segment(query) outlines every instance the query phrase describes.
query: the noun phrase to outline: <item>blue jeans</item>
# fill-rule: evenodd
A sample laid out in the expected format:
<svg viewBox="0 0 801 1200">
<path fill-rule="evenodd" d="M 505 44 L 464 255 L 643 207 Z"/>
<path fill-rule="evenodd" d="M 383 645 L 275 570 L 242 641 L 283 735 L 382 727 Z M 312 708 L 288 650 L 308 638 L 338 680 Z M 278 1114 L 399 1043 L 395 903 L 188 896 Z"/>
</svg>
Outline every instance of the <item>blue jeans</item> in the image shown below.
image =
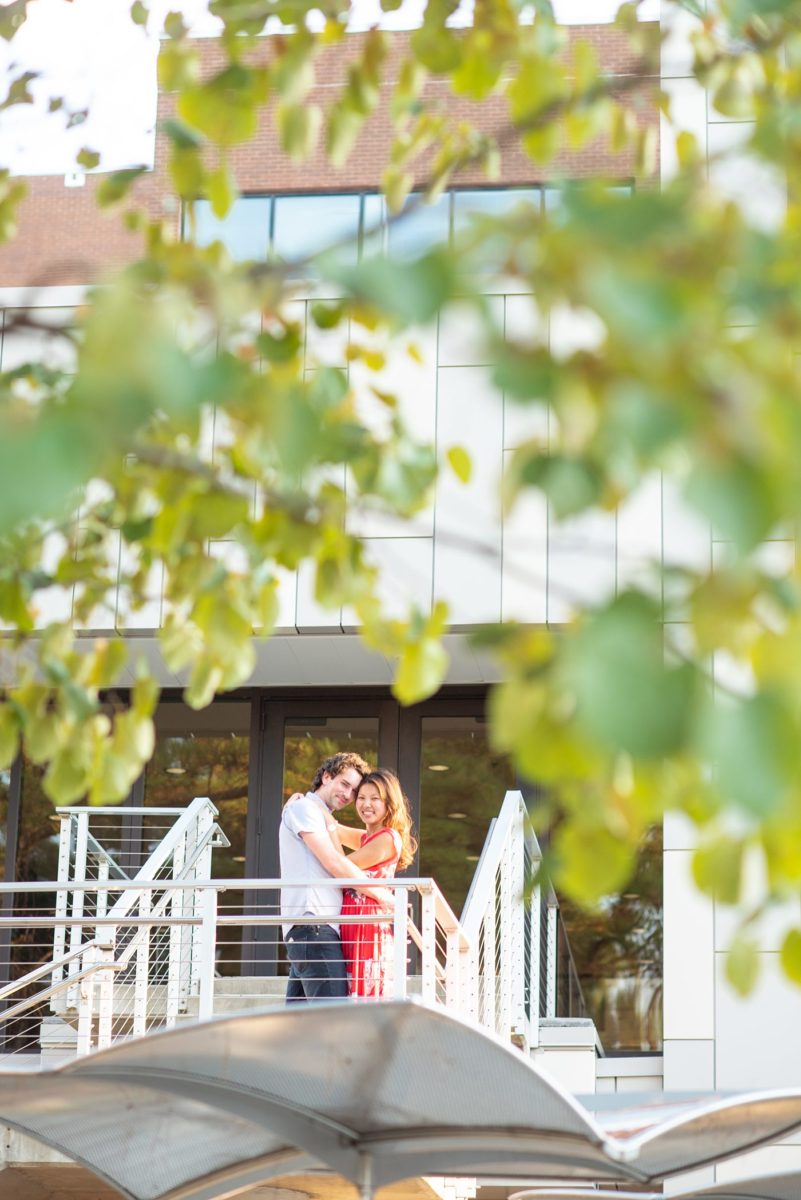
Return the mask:
<svg viewBox="0 0 801 1200">
<path fill-rule="evenodd" d="M 349 997 L 349 989 L 340 938 L 330 925 L 309 925 L 297 924 L 290 929 L 285 939 L 290 968 L 286 997 L 286 1003 L 293 1003 L 326 999 L 341 999 Z"/>
</svg>

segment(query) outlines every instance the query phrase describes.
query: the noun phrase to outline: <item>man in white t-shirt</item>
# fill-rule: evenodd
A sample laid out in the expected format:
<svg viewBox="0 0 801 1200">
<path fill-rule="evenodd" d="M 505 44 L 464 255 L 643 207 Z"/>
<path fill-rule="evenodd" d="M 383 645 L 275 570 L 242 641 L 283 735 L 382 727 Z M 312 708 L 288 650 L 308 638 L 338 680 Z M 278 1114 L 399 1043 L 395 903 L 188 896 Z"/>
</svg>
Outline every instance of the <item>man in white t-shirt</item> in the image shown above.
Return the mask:
<svg viewBox="0 0 801 1200">
<path fill-rule="evenodd" d="M 371 769 L 358 754 L 343 752 L 326 759 L 318 769 L 309 792 L 284 806 L 279 833 L 280 871 L 282 880 L 308 881 L 308 886 L 281 888 L 281 911 L 284 939 L 290 964 L 286 1003 L 311 1000 L 344 998 L 348 996 L 348 983 L 341 945 L 338 919 L 342 903 L 342 890 L 331 877 L 352 878 L 363 874 L 333 843 L 329 830 L 335 813 L 353 801 L 363 776 Z M 306 919 L 311 916 L 326 919 L 311 923 Z"/>
</svg>

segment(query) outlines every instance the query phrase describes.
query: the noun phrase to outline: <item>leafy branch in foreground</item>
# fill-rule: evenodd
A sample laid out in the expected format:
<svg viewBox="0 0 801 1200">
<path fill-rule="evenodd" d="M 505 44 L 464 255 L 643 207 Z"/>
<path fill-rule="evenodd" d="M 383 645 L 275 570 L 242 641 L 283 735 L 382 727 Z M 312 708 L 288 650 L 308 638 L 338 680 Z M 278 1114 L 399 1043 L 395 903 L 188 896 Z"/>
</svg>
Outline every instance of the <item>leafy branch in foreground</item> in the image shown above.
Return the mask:
<svg viewBox="0 0 801 1200">
<path fill-rule="evenodd" d="M 340 53 L 350 8 L 335 0 L 314 33 L 306 0 L 212 0 L 222 24 L 219 59 L 208 69 L 179 12 L 169 15 L 158 70 L 174 109 L 164 124 L 170 181 L 186 213 L 187 240 L 136 204 L 142 169 L 110 174 L 98 185 L 98 202 L 141 236 L 141 258 L 92 298 L 73 331 L 77 363 L 69 374 L 34 362 L 0 375 L 4 436 L 0 443 L 0 617 L 17 639 L 18 675 L 0 706 L 0 760 L 8 762 L 20 747 L 47 767 L 47 793 L 59 801 L 122 797 L 152 750 L 156 688 L 144 667 L 128 710 L 110 713 L 103 694 L 122 678 L 128 648 L 120 639 L 73 638 L 113 617 L 123 632 L 158 598 L 162 654 L 170 670 L 187 674 L 186 699 L 198 708 L 249 678 L 254 662 L 253 634 L 266 637 L 280 619 L 281 589 L 299 568 L 311 571 L 318 602 L 354 613 L 368 644 L 397 659 L 396 694 L 407 703 L 436 692 L 444 673 L 445 607 L 395 620 L 383 611 L 381 579 L 350 519 L 363 505 L 407 520 L 428 504 L 438 468 L 434 450 L 409 434 L 391 379 L 393 361 L 414 350 L 415 331 L 458 310 L 472 313 L 495 390 L 549 432 L 522 441 L 511 455 L 502 493 L 506 511 L 535 493 L 557 523 L 625 510 L 655 481 L 715 538 L 716 554 L 618 580 L 617 594 L 581 604 L 565 628 L 487 627 L 475 637 L 497 656 L 504 675 L 489 704 L 493 743 L 548 792 L 540 811 L 556 822 L 550 865 L 558 886 L 584 904 L 625 884 L 639 839 L 670 810 L 696 826 L 695 878 L 704 891 L 737 905 L 754 870 L 765 879 L 730 958 L 729 975 L 744 989 L 754 978 L 753 925 L 767 905 L 801 889 L 801 580 L 794 555 L 776 564 L 769 546 L 793 547 L 799 516 L 799 242 L 801 1 L 721 3 L 697 19 L 694 72 L 720 114 L 748 122 L 749 140 L 737 151 L 786 178 L 790 203 L 768 228 L 709 185 L 700 149 L 687 130 L 677 130 L 678 172 L 660 193 L 652 185 L 657 103 L 670 118 L 670 103 L 652 76 L 662 34 L 624 4 L 615 23 L 631 54 L 623 76 L 607 76 L 589 39 L 558 29 L 544 4 L 521 12 L 506 0 L 482 0 L 466 29 L 448 25 L 457 5 L 432 0 L 390 77 L 387 35 L 376 29 L 353 44 L 338 86 L 315 93 L 315 67 L 322 53 Z M 455 241 L 403 262 L 379 254 L 348 265 L 337 253 L 305 260 L 322 297 L 299 310 L 292 270 L 281 264 L 232 264 L 221 244 L 196 245 L 193 208 L 201 198 L 223 219 L 237 198 L 237 156 L 267 119 L 287 157 L 305 162 L 322 136 L 333 170 L 348 161 L 385 96 L 394 126 L 382 187 L 395 221 L 410 218 L 415 187 L 433 199 L 469 165 L 496 179 L 500 155 L 521 146 L 536 176 L 557 183 L 558 153 L 602 142 L 623 164 L 614 184 L 639 182 L 633 194 L 567 186 L 547 213 L 530 206 L 475 220 Z M 488 291 L 533 295 L 530 327 L 513 332 L 497 325 Z M 0 180 L 0 229 L 11 230 L 22 187 Z M 782 953 L 788 975 L 800 978 L 801 930 L 789 930 Z M 548 331 L 572 316 L 589 333 L 567 350 Z M 439 447 L 456 477 L 468 479 L 471 462 L 459 447 Z M 5 5 L 1 36 L 12 36 L 27 6 Z M 491 99 L 503 112 L 488 134 L 482 107 Z M 282 36 L 259 38 L 270 17 L 284 24 Z"/>
</svg>

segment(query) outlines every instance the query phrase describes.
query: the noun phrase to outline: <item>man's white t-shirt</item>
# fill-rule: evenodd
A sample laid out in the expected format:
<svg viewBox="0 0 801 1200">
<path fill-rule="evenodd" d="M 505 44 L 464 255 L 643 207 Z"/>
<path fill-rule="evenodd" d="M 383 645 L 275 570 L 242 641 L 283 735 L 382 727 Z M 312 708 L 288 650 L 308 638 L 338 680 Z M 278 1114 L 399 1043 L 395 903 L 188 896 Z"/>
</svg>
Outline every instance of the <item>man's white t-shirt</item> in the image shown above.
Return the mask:
<svg viewBox="0 0 801 1200">
<path fill-rule="evenodd" d="M 284 937 L 294 924 L 303 923 L 302 917 L 310 915 L 330 918 L 327 923 L 339 934 L 339 917 L 342 905 L 342 889 L 332 884 L 330 875 L 307 846 L 300 835 L 304 833 L 320 833 L 328 837 L 326 825 L 331 818 L 323 802 L 313 793 L 308 793 L 303 797 L 284 806 L 279 833 L 280 870 L 282 880 L 312 881 L 310 886 L 281 889 L 281 915 L 284 920 L 283 929 Z"/>
</svg>

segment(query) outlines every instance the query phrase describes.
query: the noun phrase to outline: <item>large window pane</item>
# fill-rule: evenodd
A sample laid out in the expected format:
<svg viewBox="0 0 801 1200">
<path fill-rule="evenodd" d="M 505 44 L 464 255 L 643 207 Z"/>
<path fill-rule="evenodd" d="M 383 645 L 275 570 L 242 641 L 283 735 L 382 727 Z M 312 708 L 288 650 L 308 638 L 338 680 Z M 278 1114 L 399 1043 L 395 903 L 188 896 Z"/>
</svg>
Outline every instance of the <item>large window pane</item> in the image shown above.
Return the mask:
<svg viewBox="0 0 801 1200">
<path fill-rule="evenodd" d="M 387 215 L 385 198 L 379 194 L 369 194 L 364 196 L 363 203 L 362 255 L 366 257 L 386 252 L 387 229 L 386 225 Z"/>
<path fill-rule="evenodd" d="M 371 766 L 377 764 L 379 728 L 378 717 L 332 717 L 288 719 L 285 725 L 283 799 L 287 799 L 293 792 L 305 792 L 309 790 L 318 767 L 325 759 L 339 752 L 351 752 L 359 754 Z M 346 823 L 358 825 L 353 806 L 349 806 L 336 817 Z"/>
<path fill-rule="evenodd" d="M 487 741 L 485 721 L 476 717 L 443 717 L 423 717 L 421 724 L 421 760 L 420 875 L 433 877 L 456 914 L 460 914 L 492 819 L 498 814 L 507 790 L 515 786 L 514 773 L 508 760 L 492 752 Z"/>
<path fill-rule="evenodd" d="M 218 822 L 231 843 L 231 848 L 214 850 L 213 868 L 216 878 L 243 875 L 245 856 L 245 836 L 248 789 L 250 703 L 218 702 L 199 714 L 182 704 L 162 704 L 156 714 L 157 740 L 155 753 L 145 773 L 145 806 L 183 808 L 198 796 L 208 797 L 219 810 Z M 175 818 L 155 816 L 146 820 L 146 850 L 152 849 Z"/>
<path fill-rule="evenodd" d="M 606 1052 L 654 1052 L 662 1049 L 662 827 L 655 825 L 644 839 L 635 873 L 625 892 L 609 898 L 594 912 L 586 912 L 565 901 L 561 902 L 562 915 L 589 1016 L 593 1019 Z"/>
<path fill-rule="evenodd" d="M 347 240 L 348 244 L 337 250 L 337 256 L 347 261 L 356 261 L 358 250 L 360 199 L 358 195 L 279 196 L 275 202 L 273 250 L 276 256 L 284 261 L 297 259 L 320 252 Z"/>
<path fill-rule="evenodd" d="M 499 189 L 495 190 L 467 190 L 454 192 L 454 205 L 453 226 L 455 236 L 471 227 L 471 218 L 483 215 L 492 216 L 500 216 L 525 206 L 533 208 L 539 212 L 541 196 L 539 189 Z"/>
<path fill-rule="evenodd" d="M 197 796 L 208 797 L 219 811 L 218 824 L 230 842 L 230 847 L 213 849 L 212 873 L 215 878 L 233 879 L 244 877 L 248 788 L 250 703 L 218 702 L 199 713 L 182 704 L 161 704 L 156 715 L 157 747 L 145 775 L 145 806 L 184 808 Z M 224 975 L 242 975 L 243 931 L 241 926 L 219 926 L 217 946 L 217 970 Z M 144 821 L 142 854 L 148 854 L 165 835 L 176 818 L 155 814 Z M 245 897 L 241 891 L 232 888 L 220 897 L 220 914 L 241 912 Z"/>
<path fill-rule="evenodd" d="M 270 211 L 272 200 L 268 197 L 242 197 L 234 203 L 226 217 L 221 220 L 214 215 L 208 201 L 197 201 L 195 207 L 198 245 L 205 246 L 220 240 L 235 261 L 261 261 L 266 259 L 269 245 Z"/>
<path fill-rule="evenodd" d="M 416 258 L 436 244 L 447 243 L 449 238 L 450 214 L 450 194 L 443 195 L 433 204 L 421 204 L 418 194 L 413 193 L 409 198 L 406 206 L 399 216 L 388 228 L 388 248 L 391 255 L 404 258 Z"/>
</svg>

